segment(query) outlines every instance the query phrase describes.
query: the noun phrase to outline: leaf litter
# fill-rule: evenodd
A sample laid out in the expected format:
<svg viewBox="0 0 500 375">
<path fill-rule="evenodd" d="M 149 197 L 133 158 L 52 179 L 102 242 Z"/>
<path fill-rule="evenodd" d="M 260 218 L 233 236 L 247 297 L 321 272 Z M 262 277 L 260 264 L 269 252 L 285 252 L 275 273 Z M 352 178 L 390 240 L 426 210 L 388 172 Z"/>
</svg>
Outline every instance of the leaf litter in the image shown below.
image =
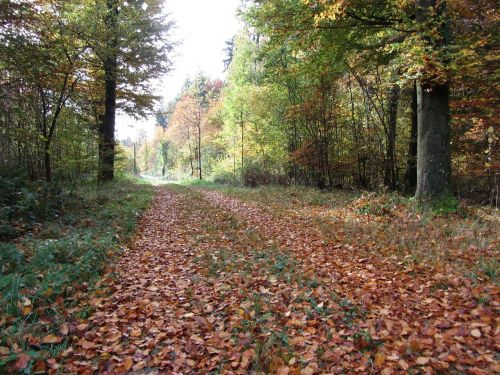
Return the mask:
<svg viewBox="0 0 500 375">
<path fill-rule="evenodd" d="M 499 373 L 498 354 L 498 288 L 492 283 L 473 284 L 466 278 L 448 269 L 436 269 L 417 264 L 406 266 L 368 248 L 340 231 L 329 237 L 308 217 L 288 211 L 270 213 L 257 204 L 236 199 L 220 193 L 176 186 L 158 188 L 152 206 L 143 217 L 132 246 L 115 265 L 112 272 L 102 280 L 103 291 L 91 295 L 81 302 L 81 309 L 90 306 L 93 312 L 70 326 L 74 347 L 59 358 L 66 371 L 82 373 L 219 373 L 234 374 L 257 373 L 295 374 L 346 373 L 465 373 L 476 374 Z M 489 295 L 488 304 L 477 303 L 477 295 Z M 47 342 L 58 341 L 58 337 L 46 337 Z M 53 363 L 52 372 L 60 365 Z"/>
</svg>

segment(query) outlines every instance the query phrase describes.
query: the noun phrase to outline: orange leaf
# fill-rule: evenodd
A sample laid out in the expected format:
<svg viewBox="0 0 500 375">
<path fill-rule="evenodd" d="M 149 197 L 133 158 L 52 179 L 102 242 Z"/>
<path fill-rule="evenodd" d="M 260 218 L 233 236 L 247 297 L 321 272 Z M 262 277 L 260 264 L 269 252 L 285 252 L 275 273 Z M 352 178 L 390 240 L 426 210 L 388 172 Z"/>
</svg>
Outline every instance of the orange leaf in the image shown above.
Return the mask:
<svg viewBox="0 0 500 375">
<path fill-rule="evenodd" d="M 128 371 L 132 368 L 133 364 L 133 359 L 129 356 L 130 357 L 126 357 L 123 363 L 123 366 L 126 371 Z"/>
<path fill-rule="evenodd" d="M 381 353 L 377 353 L 375 356 L 375 360 L 374 362 L 376 366 L 380 368 L 384 364 L 385 360 L 385 355 Z"/>
<path fill-rule="evenodd" d="M 62 340 L 62 338 L 58 336 L 52 335 L 54 334 L 49 334 L 42 339 L 42 343 L 45 344 L 53 344 L 60 343 Z"/>
</svg>

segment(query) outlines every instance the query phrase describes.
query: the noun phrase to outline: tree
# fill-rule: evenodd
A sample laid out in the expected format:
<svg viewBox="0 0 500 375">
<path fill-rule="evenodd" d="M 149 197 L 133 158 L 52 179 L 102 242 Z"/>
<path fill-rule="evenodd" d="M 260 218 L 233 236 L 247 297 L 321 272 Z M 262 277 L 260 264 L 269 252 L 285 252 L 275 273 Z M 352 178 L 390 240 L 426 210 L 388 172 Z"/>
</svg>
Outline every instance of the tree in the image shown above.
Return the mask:
<svg viewBox="0 0 500 375">
<path fill-rule="evenodd" d="M 445 62 L 442 55 L 446 53 L 447 40 L 449 31 L 446 27 L 446 2 L 433 0 L 416 0 L 417 13 L 417 19 L 422 31 L 424 42 L 431 52 L 430 58 L 423 76 L 417 83 L 418 129 L 417 156 L 417 183 L 415 196 L 422 201 L 431 198 L 439 198 L 450 193 L 451 170 L 449 111 L 449 99 L 450 91 L 446 76 L 440 71 L 435 72 L 436 66 L 442 66 Z"/>
<path fill-rule="evenodd" d="M 100 146 L 99 181 L 107 181 L 114 178 L 115 117 L 117 108 L 136 117 L 143 116 L 153 111 L 154 103 L 159 99 L 152 94 L 151 80 L 169 71 L 171 65 L 169 54 L 174 45 L 169 41 L 169 32 L 173 23 L 167 22 L 162 12 L 162 0 L 128 2 L 120 0 L 101 0 L 94 2 L 88 2 L 80 20 L 81 26 L 78 34 L 92 47 L 96 60 L 93 64 L 100 64 L 102 75 L 96 78 L 101 79 L 104 87 L 103 108 L 99 124 Z"/>
<path fill-rule="evenodd" d="M 70 8 L 62 1 L 47 2 L 39 1 L 35 4 L 17 4 L 17 11 L 24 15 L 29 21 L 20 23 L 15 21 L 13 28 L 1 35 L 4 42 L 2 49 L 2 57 L 11 78 L 17 77 L 22 85 L 32 93 L 37 93 L 32 99 L 38 111 L 36 128 L 43 142 L 43 153 L 44 175 L 46 181 L 51 181 L 52 177 L 51 157 L 53 140 L 60 117 L 68 102 L 75 92 L 83 74 L 81 59 L 87 48 L 76 38 L 73 32 L 74 25 Z"/>
</svg>

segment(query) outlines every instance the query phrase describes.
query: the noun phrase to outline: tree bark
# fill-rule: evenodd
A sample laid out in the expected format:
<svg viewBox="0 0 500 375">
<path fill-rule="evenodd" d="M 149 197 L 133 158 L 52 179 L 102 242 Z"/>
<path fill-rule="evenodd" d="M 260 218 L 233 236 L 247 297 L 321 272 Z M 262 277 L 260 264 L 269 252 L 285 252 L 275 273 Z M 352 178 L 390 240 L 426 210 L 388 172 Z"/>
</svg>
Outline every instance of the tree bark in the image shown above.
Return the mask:
<svg viewBox="0 0 500 375">
<path fill-rule="evenodd" d="M 417 183 L 415 197 L 420 200 L 436 199 L 450 193 L 451 169 L 449 115 L 449 87 L 447 83 L 439 83 L 424 79 L 417 83 L 418 128 L 417 155 Z M 446 3 L 442 1 L 432 0 L 416 0 L 417 10 L 417 21 L 425 27 L 430 22 L 442 22 L 437 19 L 442 17 Z M 435 47 L 440 44 L 428 39 L 431 46 Z M 443 25 L 437 28 L 442 35 L 445 31 Z M 436 10 L 431 15 L 430 9 Z"/>
<path fill-rule="evenodd" d="M 202 168 L 201 149 L 201 126 L 198 122 L 198 135 L 197 139 L 198 157 L 198 164 L 199 176 L 199 180 L 202 180 Z"/>
<path fill-rule="evenodd" d="M 138 175 L 137 162 L 137 157 L 136 144 L 134 141 L 133 146 L 133 165 L 134 175 Z"/>
<path fill-rule="evenodd" d="M 117 33 L 118 11 L 118 4 L 116 0 L 107 0 L 107 14 L 105 22 L 107 30 L 111 36 L 107 43 L 108 51 L 107 55 L 104 60 L 105 86 L 105 99 L 104 104 L 105 108 L 105 112 L 100 125 L 100 132 L 99 157 L 100 161 L 98 178 L 100 182 L 111 181 L 114 177 L 115 147 L 115 130 L 116 108 L 117 70 L 117 56 L 118 38 Z"/>
<path fill-rule="evenodd" d="M 398 181 L 396 169 L 396 152 L 397 116 L 400 90 L 398 85 L 393 85 L 390 91 L 389 96 L 388 112 L 387 131 L 386 158 L 385 165 L 384 184 L 391 190 L 395 190 L 398 184 Z"/>
<path fill-rule="evenodd" d="M 240 116 L 241 136 L 241 184 L 243 185 L 245 184 L 244 177 L 244 126 L 243 115 L 243 111 L 241 108 L 240 112 Z"/>
<path fill-rule="evenodd" d="M 51 164 L 50 145 L 50 141 L 45 141 L 44 146 L 44 165 L 45 179 L 47 182 L 51 182 L 52 175 Z"/>
<path fill-rule="evenodd" d="M 417 152 L 418 130 L 418 118 L 417 89 L 416 82 L 414 82 L 414 86 L 412 90 L 412 102 L 411 106 L 412 110 L 412 114 L 410 136 L 407 161 L 407 166 L 405 176 L 405 181 L 406 189 L 409 193 L 414 194 L 416 189 L 417 177 Z"/>
<path fill-rule="evenodd" d="M 191 171 L 191 177 L 194 177 L 194 167 L 193 163 L 192 150 L 190 132 L 190 126 L 188 123 L 187 128 L 187 136 L 188 142 L 189 156 Z"/>
</svg>

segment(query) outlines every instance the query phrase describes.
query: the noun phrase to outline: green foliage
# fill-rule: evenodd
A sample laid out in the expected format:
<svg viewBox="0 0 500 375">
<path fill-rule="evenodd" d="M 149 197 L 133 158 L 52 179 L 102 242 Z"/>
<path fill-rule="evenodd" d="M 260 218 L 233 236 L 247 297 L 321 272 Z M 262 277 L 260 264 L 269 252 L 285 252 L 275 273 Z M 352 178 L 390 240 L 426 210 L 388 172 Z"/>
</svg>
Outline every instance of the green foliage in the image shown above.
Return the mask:
<svg viewBox="0 0 500 375">
<path fill-rule="evenodd" d="M 460 207 L 460 203 L 458 199 L 452 195 L 450 194 L 433 201 L 430 203 L 433 211 L 436 214 L 445 214 L 443 215 L 458 213 Z"/>
<path fill-rule="evenodd" d="M 97 187 L 93 185 L 85 185 L 78 187 L 70 194 L 63 196 L 63 204 L 57 216 L 48 216 L 32 231 L 26 233 L 16 243 L 0 242 L 0 313 L 9 319 L 10 323 L 2 327 L 0 345 L 6 345 L 5 339 L 25 346 L 23 335 L 27 332 L 36 336 L 46 335 L 48 327 L 38 321 L 42 318 L 52 320 L 58 313 L 53 304 L 58 296 L 71 297 L 78 290 L 90 288 L 108 266 L 113 255 L 119 253 L 122 245 L 131 237 L 141 212 L 147 208 L 152 198 L 153 190 L 150 185 L 139 185 L 127 179 L 120 179 L 115 182 Z M 24 322 L 22 330 L 16 329 L 16 322 Z M 23 310 L 25 301 L 30 301 L 28 311 Z M 55 198 L 48 196 L 49 200 Z"/>
<path fill-rule="evenodd" d="M 38 183 L 29 183 L 24 178 L 18 177 L 14 178 L 0 177 L 0 240 L 14 238 L 21 234 L 25 230 L 30 228 L 36 223 L 48 218 L 56 216 L 62 208 L 63 200 L 67 192 L 63 192 L 60 187 L 56 184 L 40 182 Z"/>
</svg>

